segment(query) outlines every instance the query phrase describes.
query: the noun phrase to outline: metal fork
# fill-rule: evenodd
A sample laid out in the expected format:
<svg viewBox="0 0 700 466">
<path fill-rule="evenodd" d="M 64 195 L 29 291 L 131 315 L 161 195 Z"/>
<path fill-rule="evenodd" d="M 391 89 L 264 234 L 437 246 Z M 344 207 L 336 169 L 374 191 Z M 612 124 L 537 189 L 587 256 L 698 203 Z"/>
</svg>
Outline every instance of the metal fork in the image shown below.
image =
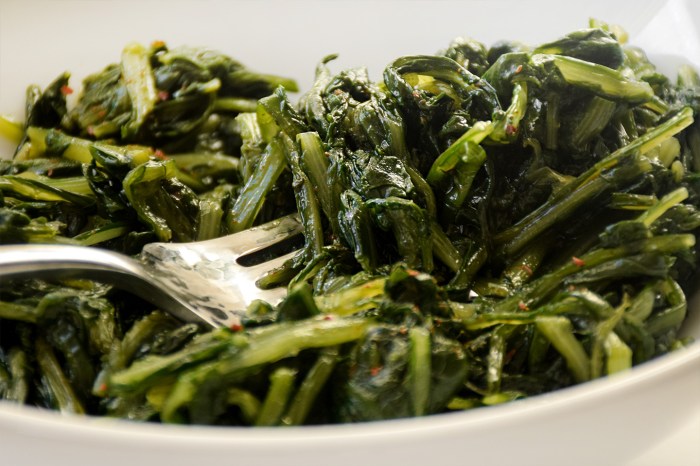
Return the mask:
<svg viewBox="0 0 700 466">
<path fill-rule="evenodd" d="M 257 280 L 267 272 L 280 266 L 294 255 L 294 251 L 273 259 L 251 266 L 243 266 L 241 259 L 269 248 L 303 231 L 298 215 L 294 214 L 232 235 L 204 241 L 188 243 L 150 243 L 144 247 L 139 259 L 99 248 L 56 244 L 33 244 L 0 246 L 0 279 L 28 277 L 47 278 L 84 278 L 105 282 L 134 293 L 157 307 L 185 321 L 201 322 L 215 327 L 237 325 L 249 302 L 259 298 L 276 305 L 285 295 L 286 288 L 263 290 L 256 285 Z"/>
</svg>

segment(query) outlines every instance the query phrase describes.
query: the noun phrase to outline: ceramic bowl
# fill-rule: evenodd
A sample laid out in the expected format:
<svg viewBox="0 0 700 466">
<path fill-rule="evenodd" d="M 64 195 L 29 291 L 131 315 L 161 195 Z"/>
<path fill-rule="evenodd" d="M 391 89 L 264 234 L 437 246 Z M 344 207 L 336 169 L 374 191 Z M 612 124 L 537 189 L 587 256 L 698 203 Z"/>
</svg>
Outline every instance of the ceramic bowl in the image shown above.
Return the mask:
<svg viewBox="0 0 700 466">
<path fill-rule="evenodd" d="M 44 86 L 65 69 L 73 72 L 75 88 L 86 74 L 118 60 L 121 47 L 132 40 L 147 43 L 160 39 L 171 45 L 206 45 L 230 54 L 252 68 L 295 77 L 304 90 L 312 83 L 315 64 L 328 53 L 340 53 L 336 68 L 366 65 L 377 78 L 387 62 L 402 54 L 431 53 L 445 47 L 456 36 L 470 36 L 489 44 L 500 39 L 515 39 L 535 44 L 587 26 L 589 16 L 625 26 L 634 44 L 642 46 L 669 74 L 681 61 L 700 65 L 700 4 L 692 1 L 604 1 L 568 2 L 546 1 L 360 1 L 140 1 L 29 0 L 0 2 L 0 111 L 21 115 L 25 87 L 32 82 Z M 172 466 L 200 464 L 324 466 L 397 464 L 402 466 L 449 465 L 619 465 L 638 456 L 700 411 L 700 342 L 645 364 L 625 373 L 510 404 L 424 418 L 351 425 L 287 428 L 225 428 L 153 425 L 107 419 L 68 416 L 9 404 L 0 405 L 0 463 L 8 465 L 122 466 L 126 464 L 165 464 Z M 700 340 L 700 309 L 695 301 L 683 332 Z M 10 149 L 2 146 L 0 152 L 7 154 Z"/>
</svg>

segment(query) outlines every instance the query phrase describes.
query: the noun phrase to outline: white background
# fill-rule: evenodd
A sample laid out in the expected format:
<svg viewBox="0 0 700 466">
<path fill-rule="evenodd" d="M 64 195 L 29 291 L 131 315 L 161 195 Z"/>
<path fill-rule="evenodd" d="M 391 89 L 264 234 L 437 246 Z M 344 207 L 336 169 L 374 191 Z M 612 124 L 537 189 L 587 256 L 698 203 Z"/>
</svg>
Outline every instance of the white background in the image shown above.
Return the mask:
<svg viewBox="0 0 700 466">
<path fill-rule="evenodd" d="M 633 42 L 642 46 L 669 69 L 684 60 L 700 64 L 700 2 L 688 1 L 526 1 L 365 1 L 202 1 L 180 0 L 158 1 L 75 0 L 13 1 L 0 0 L 0 112 L 21 116 L 24 89 L 32 82 L 44 86 L 66 69 L 74 73 L 73 87 L 79 88 L 80 78 L 118 60 L 121 49 L 128 41 L 147 43 L 162 39 L 172 46 L 184 44 L 212 46 L 233 56 L 252 68 L 267 72 L 293 76 L 305 90 L 312 83 L 314 66 L 326 53 L 341 53 L 334 69 L 365 64 L 376 78 L 390 60 L 402 54 L 431 53 L 447 46 L 452 38 L 461 35 L 472 36 L 488 45 L 499 39 L 519 39 L 532 43 L 554 39 L 559 35 L 586 26 L 589 16 L 624 25 L 630 33 Z M 700 466 L 700 414 L 691 418 L 657 445 L 639 445 L 640 456 L 628 466 Z M 9 152 L 9 147 L 0 145 L 0 154 Z M 601 444 L 589 448 L 607 448 Z"/>
</svg>

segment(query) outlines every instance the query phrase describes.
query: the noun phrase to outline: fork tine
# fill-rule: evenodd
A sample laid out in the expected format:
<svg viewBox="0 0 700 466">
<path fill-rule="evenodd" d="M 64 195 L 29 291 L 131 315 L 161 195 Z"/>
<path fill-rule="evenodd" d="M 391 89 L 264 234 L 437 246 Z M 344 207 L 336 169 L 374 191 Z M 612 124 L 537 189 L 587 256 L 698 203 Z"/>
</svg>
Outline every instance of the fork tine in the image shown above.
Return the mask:
<svg viewBox="0 0 700 466">
<path fill-rule="evenodd" d="M 273 270 L 277 268 L 282 266 L 286 261 L 294 257 L 299 251 L 293 251 L 288 253 L 271 260 L 266 261 L 256 265 L 245 268 L 246 272 L 247 273 L 256 280 L 262 277 L 265 273 Z"/>
<path fill-rule="evenodd" d="M 230 250 L 235 256 L 241 256 L 265 249 L 293 236 L 303 232 L 303 226 L 297 213 L 280 218 L 276 220 L 247 229 L 237 233 L 193 244 L 194 245 L 200 244 L 204 247 L 215 247 Z"/>
<path fill-rule="evenodd" d="M 288 289 L 284 286 L 279 286 L 274 288 L 264 289 L 257 286 L 257 282 L 268 273 L 284 265 L 289 260 L 293 258 L 299 251 L 293 251 L 276 258 L 244 269 L 247 275 L 251 277 L 252 281 L 256 284 L 255 288 L 256 298 L 264 300 L 272 304 L 276 304 L 286 296 Z"/>
</svg>

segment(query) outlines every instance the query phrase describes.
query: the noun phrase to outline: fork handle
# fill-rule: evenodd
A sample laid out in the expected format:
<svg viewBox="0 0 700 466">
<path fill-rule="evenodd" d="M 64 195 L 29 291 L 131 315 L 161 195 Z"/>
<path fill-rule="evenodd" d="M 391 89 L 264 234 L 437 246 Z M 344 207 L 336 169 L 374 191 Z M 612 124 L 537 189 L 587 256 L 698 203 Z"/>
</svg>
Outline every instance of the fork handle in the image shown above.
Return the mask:
<svg viewBox="0 0 700 466">
<path fill-rule="evenodd" d="M 185 321 L 207 322 L 200 319 L 183 303 L 163 289 L 153 278 L 149 276 L 138 262 L 125 255 L 101 249 L 59 244 L 25 244 L 21 245 L 0 246 L 0 278 L 81 278 L 105 282 L 135 294 L 161 309 Z"/>
</svg>

